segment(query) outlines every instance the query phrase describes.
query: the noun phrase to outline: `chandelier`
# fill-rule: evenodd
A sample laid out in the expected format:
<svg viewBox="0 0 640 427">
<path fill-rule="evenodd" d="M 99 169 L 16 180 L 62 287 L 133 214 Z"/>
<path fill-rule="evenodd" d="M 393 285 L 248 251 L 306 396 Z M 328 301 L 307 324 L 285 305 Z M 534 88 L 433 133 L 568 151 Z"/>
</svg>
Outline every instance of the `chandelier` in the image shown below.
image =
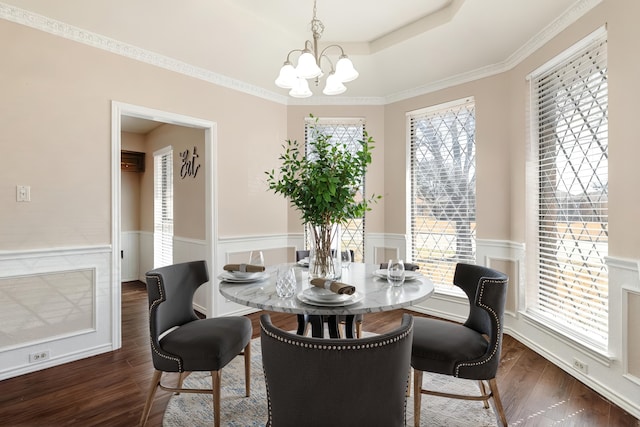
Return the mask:
<svg viewBox="0 0 640 427">
<path fill-rule="evenodd" d="M 336 44 L 327 46 L 318 54 L 318 41 L 321 37 L 324 30 L 324 25 L 316 16 L 316 1 L 314 0 L 313 15 L 311 22 L 311 29 L 313 36 L 313 42 L 306 39 L 304 49 L 294 49 L 289 52 L 285 61 L 275 82 L 278 87 L 290 89 L 289 93 L 292 97 L 301 98 L 312 96 L 307 79 L 314 79 L 316 86 L 319 86 L 319 79 L 324 76 L 322 65 L 327 62 L 330 69 L 323 92 L 326 95 L 337 95 L 345 92 L 346 88 L 343 83 L 355 80 L 359 75 L 351 61 L 344 52 L 343 48 Z M 339 49 L 340 55 L 335 65 L 327 55 L 327 51 L 334 48 Z M 293 53 L 300 53 L 296 67 L 292 65 L 290 58 Z"/>
</svg>

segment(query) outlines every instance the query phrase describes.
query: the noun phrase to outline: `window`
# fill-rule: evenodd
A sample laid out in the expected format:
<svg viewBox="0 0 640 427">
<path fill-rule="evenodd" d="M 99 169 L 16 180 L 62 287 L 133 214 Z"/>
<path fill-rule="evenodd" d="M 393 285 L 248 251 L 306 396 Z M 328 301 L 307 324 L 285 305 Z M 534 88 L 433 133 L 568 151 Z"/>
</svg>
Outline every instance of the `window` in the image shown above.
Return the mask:
<svg viewBox="0 0 640 427">
<path fill-rule="evenodd" d="M 534 119 L 537 132 L 537 201 L 535 259 L 536 287 L 528 293 L 528 311 L 544 322 L 571 336 L 604 349 L 607 345 L 608 325 L 608 276 L 605 259 L 608 254 L 608 128 L 607 49 L 606 34 L 602 31 L 597 35 L 591 37 L 560 59 L 532 75 L 531 82 Z"/>
<path fill-rule="evenodd" d="M 361 149 L 360 141 L 364 140 L 364 120 L 343 118 L 337 119 L 328 119 L 318 118 L 316 123 L 316 119 L 308 118 L 305 123 L 305 143 L 310 136 L 310 127 L 315 126 L 323 135 L 331 135 L 331 140 L 338 144 L 345 144 L 354 153 Z M 341 251 L 353 250 L 355 262 L 364 262 L 364 237 L 365 217 L 351 219 L 347 224 L 342 226 L 341 231 Z M 364 195 L 364 177 L 360 186 L 359 193 Z M 307 242 L 306 229 L 305 231 L 305 242 Z"/>
<path fill-rule="evenodd" d="M 167 147 L 154 153 L 154 268 L 165 266 L 173 263 L 173 153 L 171 147 Z"/>
<path fill-rule="evenodd" d="M 412 261 L 420 265 L 421 271 L 433 280 L 437 291 L 458 293 L 451 283 L 457 262 L 475 263 L 476 199 L 475 136 L 475 107 L 473 99 L 465 99 L 409 113 L 408 120 L 410 139 L 410 216 Z"/>
</svg>

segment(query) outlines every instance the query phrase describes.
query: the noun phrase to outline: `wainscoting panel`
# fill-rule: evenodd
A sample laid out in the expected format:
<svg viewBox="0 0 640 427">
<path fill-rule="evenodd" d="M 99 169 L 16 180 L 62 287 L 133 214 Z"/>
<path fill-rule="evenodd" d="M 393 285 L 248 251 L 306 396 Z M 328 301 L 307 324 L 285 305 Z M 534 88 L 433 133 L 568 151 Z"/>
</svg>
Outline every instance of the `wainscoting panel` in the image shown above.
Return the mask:
<svg viewBox="0 0 640 427">
<path fill-rule="evenodd" d="M 16 376 L 79 359 L 114 350 L 115 334 L 112 318 L 115 292 L 119 292 L 118 281 L 111 278 L 112 265 L 111 246 L 9 252 L 0 253 L 0 358 L 0 380 Z"/>
<path fill-rule="evenodd" d="M 63 336 L 70 336 L 95 331 L 95 270 L 85 269 L 0 278 L 0 318 L 0 351 L 27 345 L 31 343 L 46 341 Z"/>
<path fill-rule="evenodd" d="M 372 250 L 371 252 L 372 256 L 367 258 L 366 262 L 368 263 L 379 264 L 388 261 L 393 258 L 400 259 L 407 261 L 408 257 L 406 252 L 407 248 L 407 239 L 405 235 L 395 234 L 387 234 L 378 238 L 374 235 L 367 235 L 367 239 L 365 241 L 371 240 Z"/>
<path fill-rule="evenodd" d="M 626 359 L 625 376 L 629 379 L 640 385 L 640 340 L 638 336 L 637 329 L 640 324 L 640 290 L 635 290 L 623 289 L 626 309 L 626 315 L 624 319 L 624 338 Z"/>
</svg>

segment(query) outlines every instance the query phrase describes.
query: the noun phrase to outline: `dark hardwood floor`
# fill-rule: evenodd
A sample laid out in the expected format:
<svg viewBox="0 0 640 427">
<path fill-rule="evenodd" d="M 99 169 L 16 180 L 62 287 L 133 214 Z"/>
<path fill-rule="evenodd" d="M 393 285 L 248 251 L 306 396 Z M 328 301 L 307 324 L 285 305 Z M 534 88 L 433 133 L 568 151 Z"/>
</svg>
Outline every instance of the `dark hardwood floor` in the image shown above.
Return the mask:
<svg viewBox="0 0 640 427">
<path fill-rule="evenodd" d="M 6 380 L 0 382 L 0 426 L 136 426 L 139 420 L 153 370 L 149 346 L 146 290 L 142 282 L 123 283 L 122 324 L 123 346 L 120 350 Z M 607 427 L 640 426 L 640 422 L 509 336 L 505 336 L 498 382 L 508 420 L 511 426 L 580 426 Z M 397 327 L 403 310 L 367 315 L 363 326 L 366 331 L 381 333 Z M 170 396 L 167 392 L 158 391 L 149 418 L 148 426 L 161 426 L 163 413 Z M 280 327 L 293 330 L 296 325 L 295 316 L 272 312 L 272 320 Z M 258 313 L 249 316 L 254 324 L 254 336 L 258 336 Z M 423 396 L 428 399 L 437 397 Z"/>
</svg>

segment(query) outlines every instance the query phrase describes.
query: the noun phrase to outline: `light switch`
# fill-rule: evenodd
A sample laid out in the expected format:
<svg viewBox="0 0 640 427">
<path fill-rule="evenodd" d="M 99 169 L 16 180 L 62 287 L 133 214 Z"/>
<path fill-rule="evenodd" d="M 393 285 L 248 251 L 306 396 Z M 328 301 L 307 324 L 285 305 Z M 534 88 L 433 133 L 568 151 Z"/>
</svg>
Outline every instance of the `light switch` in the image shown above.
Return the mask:
<svg viewBox="0 0 640 427">
<path fill-rule="evenodd" d="M 30 200 L 30 186 L 22 185 L 17 185 L 17 193 L 16 197 L 18 202 L 29 202 Z"/>
</svg>

